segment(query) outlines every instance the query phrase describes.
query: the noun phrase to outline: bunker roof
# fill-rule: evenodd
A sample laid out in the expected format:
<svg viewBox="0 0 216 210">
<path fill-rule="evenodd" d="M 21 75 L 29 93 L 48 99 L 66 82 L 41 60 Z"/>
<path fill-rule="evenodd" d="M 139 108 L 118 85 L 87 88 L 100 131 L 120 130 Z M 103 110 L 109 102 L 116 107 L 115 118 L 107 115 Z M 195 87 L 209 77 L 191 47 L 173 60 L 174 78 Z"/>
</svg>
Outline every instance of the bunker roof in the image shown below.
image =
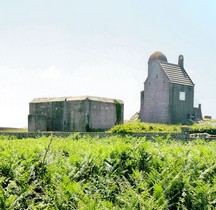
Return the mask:
<svg viewBox="0 0 216 210">
<path fill-rule="evenodd" d="M 169 63 L 160 60 L 157 62 L 159 62 L 162 68 L 168 77 L 171 82 L 175 84 L 185 85 L 190 86 L 194 86 L 194 84 L 187 73 L 184 68 L 183 68 L 178 65 Z"/>
<path fill-rule="evenodd" d="M 42 103 L 55 102 L 72 101 L 85 101 L 83 100 L 97 101 L 107 103 L 114 103 L 119 102 L 117 103 L 123 104 L 123 101 L 118 99 L 112 99 L 103 97 L 89 96 L 70 96 L 66 97 L 48 97 L 40 98 L 36 98 L 31 101 L 31 103 Z"/>
</svg>

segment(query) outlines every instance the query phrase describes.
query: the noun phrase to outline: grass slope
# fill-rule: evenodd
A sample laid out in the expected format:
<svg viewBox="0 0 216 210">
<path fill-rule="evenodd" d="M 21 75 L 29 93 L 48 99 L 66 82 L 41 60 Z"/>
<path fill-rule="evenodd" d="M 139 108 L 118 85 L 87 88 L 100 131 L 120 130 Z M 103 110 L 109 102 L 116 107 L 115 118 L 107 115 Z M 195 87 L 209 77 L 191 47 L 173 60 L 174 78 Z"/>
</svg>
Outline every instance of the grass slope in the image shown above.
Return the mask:
<svg viewBox="0 0 216 210">
<path fill-rule="evenodd" d="M 27 132 L 27 128 L 16 128 L 4 127 L 0 127 L 0 133 L 3 132 Z"/>
<path fill-rule="evenodd" d="M 154 123 L 147 123 L 141 122 L 138 120 L 134 120 L 136 121 L 130 121 L 126 122 L 123 124 L 114 126 L 114 127 L 109 130 L 109 132 L 114 133 L 118 133 L 127 134 L 136 133 L 155 132 L 181 132 L 181 128 L 182 126 L 181 124 L 175 125 L 164 124 Z M 191 125 L 187 125 L 190 127 L 191 131 L 191 133 L 207 133 L 212 135 L 216 135 L 216 121 L 214 120 L 206 120 L 199 123 L 195 123 Z"/>
</svg>

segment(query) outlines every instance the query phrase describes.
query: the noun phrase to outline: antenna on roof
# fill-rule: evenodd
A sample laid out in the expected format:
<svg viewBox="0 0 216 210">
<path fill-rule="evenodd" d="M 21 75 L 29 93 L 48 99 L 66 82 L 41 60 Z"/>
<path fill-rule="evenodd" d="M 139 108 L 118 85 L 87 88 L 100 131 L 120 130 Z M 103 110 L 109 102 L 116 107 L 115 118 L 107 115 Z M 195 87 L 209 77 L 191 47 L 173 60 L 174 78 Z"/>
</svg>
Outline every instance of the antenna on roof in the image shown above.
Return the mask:
<svg viewBox="0 0 216 210">
<path fill-rule="evenodd" d="M 184 59 L 183 55 L 179 55 L 178 61 L 178 65 L 182 68 L 184 68 Z"/>
</svg>

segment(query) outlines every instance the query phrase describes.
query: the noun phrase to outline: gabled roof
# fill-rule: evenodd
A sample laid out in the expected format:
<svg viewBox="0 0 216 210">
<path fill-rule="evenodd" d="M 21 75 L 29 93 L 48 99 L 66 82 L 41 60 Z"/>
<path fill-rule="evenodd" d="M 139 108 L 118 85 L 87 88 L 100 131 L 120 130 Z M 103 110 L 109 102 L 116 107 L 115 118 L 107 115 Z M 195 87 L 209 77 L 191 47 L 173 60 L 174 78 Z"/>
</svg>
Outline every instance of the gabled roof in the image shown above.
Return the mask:
<svg viewBox="0 0 216 210">
<path fill-rule="evenodd" d="M 165 73 L 168 77 L 171 82 L 171 83 L 183 85 L 190 86 L 194 86 L 194 84 L 185 70 L 185 69 L 180 67 L 179 65 L 173 64 L 158 60 L 158 61 L 160 64 Z"/>
<path fill-rule="evenodd" d="M 96 101 L 108 103 L 114 103 L 119 102 L 117 103 L 123 104 L 123 101 L 118 99 L 114 99 L 102 97 L 90 96 L 70 96 L 66 97 L 55 97 L 41 98 L 37 98 L 33 99 L 30 103 L 41 103 L 54 102 L 71 101 L 83 101 L 88 99 L 88 100 L 92 101 Z"/>
</svg>

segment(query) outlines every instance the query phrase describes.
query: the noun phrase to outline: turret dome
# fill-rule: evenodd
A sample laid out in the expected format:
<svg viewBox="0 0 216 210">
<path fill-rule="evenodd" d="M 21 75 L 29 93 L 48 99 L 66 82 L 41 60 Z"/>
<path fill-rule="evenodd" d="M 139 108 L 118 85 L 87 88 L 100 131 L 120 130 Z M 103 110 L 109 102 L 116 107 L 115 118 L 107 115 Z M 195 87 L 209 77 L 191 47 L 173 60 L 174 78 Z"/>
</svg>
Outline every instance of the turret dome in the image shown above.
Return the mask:
<svg viewBox="0 0 216 210">
<path fill-rule="evenodd" d="M 167 62 L 167 60 L 166 56 L 162 53 L 158 51 L 157 51 L 153 53 L 149 58 L 148 62 L 152 62 L 156 60 L 164 61 Z"/>
</svg>

